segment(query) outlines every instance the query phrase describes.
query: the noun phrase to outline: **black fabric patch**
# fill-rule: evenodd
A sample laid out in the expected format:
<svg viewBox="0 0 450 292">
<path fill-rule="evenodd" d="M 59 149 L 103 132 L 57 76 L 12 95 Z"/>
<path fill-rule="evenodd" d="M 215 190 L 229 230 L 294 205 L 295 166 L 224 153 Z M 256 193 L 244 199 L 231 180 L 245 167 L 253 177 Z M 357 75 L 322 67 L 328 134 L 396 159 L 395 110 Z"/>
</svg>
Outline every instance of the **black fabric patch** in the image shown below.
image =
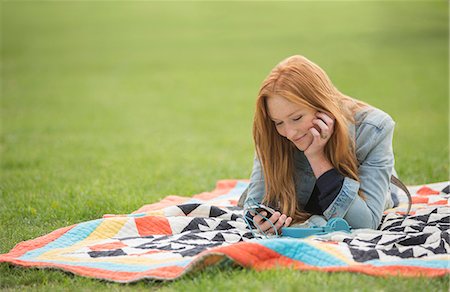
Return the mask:
<svg viewBox="0 0 450 292">
<path fill-rule="evenodd" d="M 406 250 L 402 252 L 401 253 L 397 247 L 393 247 L 392 249 L 388 250 L 384 250 L 383 253 L 387 255 L 400 257 L 401 258 L 413 258 L 413 248 L 406 249 Z"/>
<path fill-rule="evenodd" d="M 442 218 L 438 221 L 446 222 L 450 222 L 450 216 L 446 216 Z M 444 223 L 443 227 L 445 225 Z M 440 222 L 435 222 L 438 223 Z"/>
<path fill-rule="evenodd" d="M 98 251 L 92 251 L 87 253 L 93 258 L 106 257 L 110 257 L 126 255 L 126 253 L 121 249 L 114 249 L 116 250 Z"/>
<path fill-rule="evenodd" d="M 181 233 L 184 232 L 194 230 L 200 230 L 199 225 L 203 225 L 204 226 L 209 227 L 209 226 L 204 218 L 199 217 L 195 217 L 182 231 Z"/>
<path fill-rule="evenodd" d="M 116 238 L 118 237 L 113 237 L 113 239 L 116 239 L 122 241 L 134 239 L 150 238 L 154 238 L 156 236 L 150 235 L 146 236 L 140 236 L 126 237 Z"/>
<path fill-rule="evenodd" d="M 194 248 L 179 252 L 178 253 L 184 257 L 187 256 L 194 256 L 208 249 L 208 248 L 212 248 L 223 244 L 219 242 L 217 243 L 213 243 L 206 245 L 202 245 L 194 247 Z"/>
<path fill-rule="evenodd" d="M 255 238 L 253 234 L 250 232 L 248 232 L 244 234 L 243 233 L 242 237 L 249 239 Z"/>
<path fill-rule="evenodd" d="M 387 226 L 380 230 L 383 230 L 381 231 L 391 230 L 393 228 L 401 226 L 402 222 L 402 220 L 399 220 L 395 222 L 391 222 L 390 225 Z M 400 227 L 403 228 L 405 227 Z"/>
<path fill-rule="evenodd" d="M 433 234 L 428 233 L 424 233 L 416 236 L 414 236 L 414 235 L 410 237 L 400 241 L 397 243 L 403 246 L 413 246 L 423 244 L 427 241 L 426 240 Z"/>
<path fill-rule="evenodd" d="M 209 217 L 218 217 L 224 214 L 227 214 L 227 212 L 222 210 L 222 209 L 219 208 L 214 206 L 211 206 L 210 210 Z"/>
<path fill-rule="evenodd" d="M 226 220 L 222 220 L 219 224 L 214 230 L 227 230 L 235 228 L 236 227 L 231 226 Z"/>
<path fill-rule="evenodd" d="M 191 204 L 177 205 L 177 207 L 181 209 L 185 215 L 187 215 L 191 213 L 194 210 L 202 204 L 194 203 L 193 203 Z"/>
<path fill-rule="evenodd" d="M 157 247 L 157 249 L 162 250 L 179 250 L 184 249 L 183 247 L 175 248 L 171 246 L 173 245 L 169 244 L 168 245 Z"/>
<path fill-rule="evenodd" d="M 410 227 L 410 228 L 418 232 L 422 232 L 424 228 L 426 225 L 412 225 L 408 227 Z"/>
<path fill-rule="evenodd" d="M 430 216 L 428 215 L 417 215 L 419 216 L 414 216 L 408 217 L 411 219 L 424 222 L 425 223 L 427 223 L 429 219 Z"/>
<path fill-rule="evenodd" d="M 194 233 L 189 233 L 182 235 L 179 239 L 178 237 L 178 241 L 189 240 L 204 240 L 205 238 L 198 236 Z"/>
<path fill-rule="evenodd" d="M 211 241 L 215 241 L 224 242 L 226 241 L 224 237 L 221 233 L 218 233 L 214 236 L 215 237 L 211 239 Z"/>
<path fill-rule="evenodd" d="M 435 254 L 445 254 L 449 252 L 445 249 L 445 245 L 444 240 L 441 239 L 439 246 L 435 248 L 431 247 L 425 247 L 425 249 L 426 249 L 433 252 Z"/>
<path fill-rule="evenodd" d="M 445 232 L 441 233 L 441 239 L 445 241 L 446 243 L 450 245 L 450 234 Z"/>
<path fill-rule="evenodd" d="M 371 243 L 375 243 L 379 242 L 382 237 L 382 235 L 380 235 L 370 240 L 360 239 L 358 237 L 358 241 L 360 242 Z"/>
<path fill-rule="evenodd" d="M 171 238 L 171 236 L 165 235 L 166 236 L 162 236 L 158 238 L 156 238 L 152 241 L 154 242 L 157 242 L 166 240 L 170 238 Z"/>
<path fill-rule="evenodd" d="M 232 214 L 231 216 L 231 220 L 234 221 L 235 221 L 239 218 L 241 217 L 235 214 Z"/>
<path fill-rule="evenodd" d="M 378 250 L 372 249 L 366 250 L 349 247 L 351 253 L 355 261 L 359 262 L 363 262 L 376 259 L 379 259 L 379 255 L 377 251 Z"/>
<path fill-rule="evenodd" d="M 399 226 L 401 227 L 396 227 L 391 229 L 387 229 L 390 231 L 395 232 L 404 232 L 405 227 L 403 227 Z"/>
</svg>

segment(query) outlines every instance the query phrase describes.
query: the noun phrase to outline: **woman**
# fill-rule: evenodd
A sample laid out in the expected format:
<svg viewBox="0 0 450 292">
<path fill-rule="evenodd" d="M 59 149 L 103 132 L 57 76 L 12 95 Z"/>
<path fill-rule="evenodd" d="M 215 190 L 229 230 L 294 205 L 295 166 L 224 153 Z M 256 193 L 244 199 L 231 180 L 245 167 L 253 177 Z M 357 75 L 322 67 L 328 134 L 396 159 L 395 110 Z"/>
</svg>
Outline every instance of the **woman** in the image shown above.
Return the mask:
<svg viewBox="0 0 450 292">
<path fill-rule="evenodd" d="M 365 103 L 344 95 L 333 85 L 325 72 L 318 66 L 303 56 L 296 55 L 283 60 L 272 70 L 261 86 L 257 100 L 253 127 L 253 131 L 256 153 L 249 186 L 241 199 L 245 208 L 255 201 L 279 210 L 269 217 L 270 222 L 257 214 L 253 219 L 263 232 L 274 232 L 274 227 L 278 230 L 283 227 L 305 222 L 303 226 L 322 225 L 331 218 L 336 217 L 344 218 L 354 228 L 377 228 L 380 223 L 383 211 L 394 206 L 396 187 L 390 184 L 391 174 L 395 174 L 392 141 L 395 123 L 389 115 Z M 266 217 L 266 211 L 260 214 Z"/>
</svg>

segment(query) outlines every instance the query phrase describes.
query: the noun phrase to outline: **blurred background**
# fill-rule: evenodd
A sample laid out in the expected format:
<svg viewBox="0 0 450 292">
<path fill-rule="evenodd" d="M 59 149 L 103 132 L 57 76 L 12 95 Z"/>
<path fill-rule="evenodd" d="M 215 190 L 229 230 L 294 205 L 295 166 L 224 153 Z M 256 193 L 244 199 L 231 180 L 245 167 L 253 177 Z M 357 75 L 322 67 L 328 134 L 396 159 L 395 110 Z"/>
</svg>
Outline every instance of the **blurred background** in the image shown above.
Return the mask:
<svg viewBox="0 0 450 292">
<path fill-rule="evenodd" d="M 255 98 L 262 81 L 276 63 L 292 54 L 302 54 L 323 68 L 341 91 L 353 97 L 366 101 L 390 114 L 397 123 L 394 141 L 397 171 L 406 184 L 415 184 L 448 180 L 448 2 L 149 2 L 77 1 L 47 2 L 2 2 L 1 33 L 2 37 L 1 156 L 1 237 L 6 239 L 0 249 L 5 252 L 17 241 L 47 232 L 62 225 L 100 217 L 106 213 L 128 213 L 147 203 L 155 202 L 170 194 L 189 195 L 213 189 L 217 179 L 248 178 L 252 168 L 253 144 L 251 132 Z M 26 233 L 18 233 L 13 226 L 28 225 Z"/>
</svg>

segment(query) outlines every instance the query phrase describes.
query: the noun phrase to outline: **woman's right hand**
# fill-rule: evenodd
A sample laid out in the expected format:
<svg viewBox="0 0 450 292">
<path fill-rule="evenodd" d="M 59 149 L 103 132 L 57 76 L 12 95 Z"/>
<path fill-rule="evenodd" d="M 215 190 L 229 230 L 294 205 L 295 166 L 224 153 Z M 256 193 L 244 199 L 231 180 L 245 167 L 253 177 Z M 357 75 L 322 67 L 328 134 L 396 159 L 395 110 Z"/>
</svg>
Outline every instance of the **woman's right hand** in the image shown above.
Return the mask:
<svg viewBox="0 0 450 292">
<path fill-rule="evenodd" d="M 253 220 L 255 225 L 258 225 L 261 231 L 265 233 L 275 233 L 275 229 L 274 231 L 273 226 L 274 225 L 279 235 L 281 227 L 286 227 L 290 225 L 292 221 L 292 218 L 288 216 L 277 211 L 269 218 L 267 218 L 271 221 L 269 222 L 261 216 L 267 216 L 267 213 L 264 211 L 259 215 L 254 216 Z M 272 222 L 272 224 L 269 223 Z"/>
</svg>

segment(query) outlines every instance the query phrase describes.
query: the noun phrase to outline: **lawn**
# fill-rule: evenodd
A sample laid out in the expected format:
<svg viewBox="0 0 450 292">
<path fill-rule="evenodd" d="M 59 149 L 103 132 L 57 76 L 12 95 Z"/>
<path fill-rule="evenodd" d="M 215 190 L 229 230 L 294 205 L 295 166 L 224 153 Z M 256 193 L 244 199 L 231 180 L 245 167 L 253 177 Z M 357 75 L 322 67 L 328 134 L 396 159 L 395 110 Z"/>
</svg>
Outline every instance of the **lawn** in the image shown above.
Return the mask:
<svg viewBox="0 0 450 292">
<path fill-rule="evenodd" d="M 396 122 L 394 145 L 397 172 L 407 185 L 449 180 L 448 71 L 448 5 L 447 1 L 409 2 L 338 2 L 107 2 L 63 1 L 59 2 L 3 1 L 1 5 L 1 117 L 0 254 L 9 251 L 16 243 L 43 235 L 61 227 L 97 218 L 108 213 L 129 213 L 145 204 L 156 202 L 170 194 L 190 196 L 214 188 L 216 180 L 228 178 L 248 178 L 251 170 L 253 153 L 251 130 L 255 98 L 261 82 L 275 64 L 289 55 L 303 54 L 325 69 L 335 84 L 342 92 L 370 103 L 389 113 Z M 16 290 L 142 290 L 147 289 L 217 291 L 234 290 L 267 291 L 281 289 L 288 291 L 358 290 L 369 291 L 449 291 L 449 278 L 431 279 L 381 278 L 349 273 L 334 274 L 280 270 L 257 272 L 232 266 L 212 267 L 168 283 L 143 281 L 129 286 L 74 276 L 60 271 L 17 268 L 0 263 L 0 288 Z"/>
</svg>

